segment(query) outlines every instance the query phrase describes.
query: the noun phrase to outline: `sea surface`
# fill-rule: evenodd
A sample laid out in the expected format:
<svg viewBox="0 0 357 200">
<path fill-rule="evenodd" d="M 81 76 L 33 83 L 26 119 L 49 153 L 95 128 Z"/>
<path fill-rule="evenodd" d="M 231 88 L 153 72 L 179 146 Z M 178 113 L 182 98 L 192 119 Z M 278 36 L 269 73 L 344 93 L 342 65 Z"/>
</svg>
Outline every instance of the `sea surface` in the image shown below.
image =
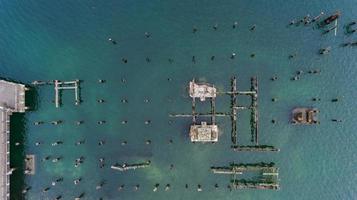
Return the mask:
<svg viewBox="0 0 357 200">
<path fill-rule="evenodd" d="M 356 107 L 357 47 L 341 47 L 342 42 L 357 41 L 357 34 L 346 34 L 345 26 L 357 18 L 357 1 L 351 0 L 330 1 L 256 0 L 226 0 L 222 1 L 206 0 L 140 0 L 136 1 L 110 0 L 0 0 L 0 77 L 27 84 L 32 88 L 27 97 L 30 110 L 25 114 L 13 114 L 11 125 L 11 165 L 17 168 L 11 178 L 11 199 L 48 200 L 61 195 L 64 200 L 73 199 L 83 193 L 83 199 L 164 200 L 216 200 L 251 199 L 312 200 L 357 199 L 356 142 Z M 273 145 L 281 149 L 280 153 L 261 153 L 235 152 L 231 150 L 230 120 L 226 118 L 217 118 L 221 133 L 217 144 L 192 144 L 188 138 L 189 118 L 169 118 L 170 113 L 190 112 L 191 104 L 187 92 L 188 81 L 194 79 L 211 83 L 221 91 L 229 90 L 231 76 L 236 76 L 239 91 L 250 89 L 250 78 L 257 75 L 259 82 L 259 134 L 260 144 Z M 275 162 L 279 168 L 280 190 L 229 190 L 230 176 L 216 175 L 210 172 L 210 166 L 226 166 L 233 163 Z M 29 84 L 35 80 L 55 80 L 81 80 L 81 105 L 74 105 L 74 91 L 63 91 L 61 108 L 54 108 L 54 85 L 34 87 Z M 322 11 L 330 15 L 337 10 L 341 11 L 336 37 L 333 32 L 323 35 L 317 24 L 288 26 L 292 19 L 299 20 L 308 14 L 315 17 Z M 290 123 L 290 111 L 297 106 L 314 107 L 320 109 L 319 118 L 320 124 L 315 126 L 295 126 Z M 238 141 L 242 144 L 250 145 L 250 111 L 240 111 L 238 117 Z M 110 169 L 111 164 L 124 162 L 133 163 L 151 160 L 151 167 L 123 173 Z M 23 176 L 23 159 L 25 154 L 34 154 L 36 158 L 36 174 L 32 176 Z M 216 99 L 218 111 L 229 111 L 230 101 L 229 96 L 221 96 Z M 59 163 L 41 162 L 45 156 L 62 157 Z M 330 54 L 322 56 L 318 54 L 319 49 L 331 46 Z M 238 98 L 239 105 L 249 105 L 250 99 L 244 96 Z M 84 156 L 84 163 L 75 169 L 74 162 L 79 156 Z M 199 109 L 205 112 L 209 107 L 208 103 L 199 103 Z M 299 70 L 304 71 L 298 81 L 291 80 Z M 51 181 L 63 176 L 63 182 L 51 186 Z M 54 120 L 62 120 L 63 124 L 55 126 L 48 123 Z M 100 157 L 105 158 L 105 168 L 99 168 Z M 76 186 L 72 181 L 80 176 L 83 180 Z M 103 188 L 96 191 L 96 185 L 105 180 Z M 32 187 L 24 196 L 21 191 L 27 186 Z M 76 146 L 74 142 L 85 139 L 85 144 Z M 308 74 L 308 70 L 322 70 L 317 74 Z M 51 146 L 55 141 L 63 141 L 63 145 Z M 77 120 L 85 121 L 81 126 L 74 125 Z M 160 184 L 157 192 L 152 191 L 156 183 Z M 203 192 L 197 192 L 197 184 L 202 186 Z M 37 121 L 45 121 L 43 125 L 33 125 Z M 164 191 L 165 184 L 170 184 L 170 190 Z M 49 192 L 41 192 L 45 187 L 51 187 Z M 96 123 L 101 120 L 107 121 L 102 126 Z M 103 146 L 97 145 L 100 140 L 106 141 Z M 97 99 L 104 99 L 106 103 L 97 103 Z M 108 38 L 113 38 L 117 44 L 112 44 Z M 122 191 L 117 191 L 120 185 L 125 185 Z M 98 79 L 107 80 L 102 84 L 98 83 Z M 339 119 L 343 122 L 332 122 L 331 119 Z M 145 144 L 145 140 L 152 140 L 150 145 Z M 274 76 L 278 76 L 276 81 L 269 80 Z M 339 98 L 338 102 L 330 102 L 334 98 Z M 193 34 L 193 27 L 197 27 L 197 32 Z M 239 26 L 233 28 L 235 20 Z M 138 183 L 139 190 L 133 190 Z M 217 182 L 219 189 L 213 188 Z M 217 23 L 217 30 L 212 29 Z M 250 30 L 255 23 L 255 30 Z M 123 98 L 129 102 L 122 103 Z M 236 56 L 230 59 L 233 52 Z"/>
</svg>

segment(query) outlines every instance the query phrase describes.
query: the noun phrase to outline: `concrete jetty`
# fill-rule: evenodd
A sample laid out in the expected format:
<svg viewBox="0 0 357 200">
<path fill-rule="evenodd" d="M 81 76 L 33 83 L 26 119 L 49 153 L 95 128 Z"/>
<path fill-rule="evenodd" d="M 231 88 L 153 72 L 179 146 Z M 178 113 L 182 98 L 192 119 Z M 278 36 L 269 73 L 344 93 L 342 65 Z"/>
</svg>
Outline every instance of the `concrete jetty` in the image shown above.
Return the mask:
<svg viewBox="0 0 357 200">
<path fill-rule="evenodd" d="M 10 198 L 10 177 L 12 170 L 10 167 L 10 117 L 13 112 L 18 112 L 22 113 L 26 111 L 27 107 L 25 105 L 25 92 L 27 89 L 24 84 L 19 84 L 6 81 L 0 79 L 0 145 L 1 143 L 0 152 L 0 199 L 9 200 Z"/>
</svg>

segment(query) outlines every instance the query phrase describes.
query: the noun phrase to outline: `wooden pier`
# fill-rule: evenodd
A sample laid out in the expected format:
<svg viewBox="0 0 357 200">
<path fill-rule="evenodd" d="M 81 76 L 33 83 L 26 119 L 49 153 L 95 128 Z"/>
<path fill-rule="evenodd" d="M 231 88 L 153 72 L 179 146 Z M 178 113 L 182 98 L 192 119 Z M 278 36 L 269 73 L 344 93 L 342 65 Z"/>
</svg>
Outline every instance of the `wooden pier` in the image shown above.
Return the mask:
<svg viewBox="0 0 357 200">
<path fill-rule="evenodd" d="M 0 143 L 2 144 L 0 150 L 0 199 L 6 200 L 10 200 L 10 176 L 12 173 L 13 169 L 10 168 L 10 117 L 14 112 L 18 112 L 22 113 L 26 111 L 27 107 L 25 105 L 25 92 L 27 89 L 24 84 L 19 84 L 6 81 L 0 79 Z"/>
</svg>

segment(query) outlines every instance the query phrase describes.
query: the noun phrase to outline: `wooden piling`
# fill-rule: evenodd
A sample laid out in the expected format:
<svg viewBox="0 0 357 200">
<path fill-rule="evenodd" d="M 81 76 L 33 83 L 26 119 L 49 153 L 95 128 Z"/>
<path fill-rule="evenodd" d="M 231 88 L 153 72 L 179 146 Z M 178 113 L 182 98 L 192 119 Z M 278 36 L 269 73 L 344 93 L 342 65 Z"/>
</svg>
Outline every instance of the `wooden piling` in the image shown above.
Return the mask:
<svg viewBox="0 0 357 200">
<path fill-rule="evenodd" d="M 215 108 L 215 98 L 212 98 L 211 101 L 211 112 L 212 116 L 211 117 L 211 121 L 213 125 L 216 123 L 216 119 Z"/>
<path fill-rule="evenodd" d="M 196 108 L 195 98 L 192 98 L 192 123 L 195 124 L 196 124 L 196 117 L 195 106 Z"/>
<path fill-rule="evenodd" d="M 252 113 L 252 131 L 254 138 L 255 144 L 258 145 L 259 145 L 258 138 L 258 102 L 258 81 L 256 77 L 252 77 L 251 82 L 251 91 L 254 93 L 250 96 L 252 96 L 252 103 L 251 107 Z"/>
<path fill-rule="evenodd" d="M 231 106 L 232 110 L 231 117 L 232 124 L 231 137 L 233 144 L 237 144 L 237 111 L 236 107 L 238 107 L 237 104 L 237 92 L 236 77 L 233 77 L 231 81 L 231 101 Z"/>
</svg>

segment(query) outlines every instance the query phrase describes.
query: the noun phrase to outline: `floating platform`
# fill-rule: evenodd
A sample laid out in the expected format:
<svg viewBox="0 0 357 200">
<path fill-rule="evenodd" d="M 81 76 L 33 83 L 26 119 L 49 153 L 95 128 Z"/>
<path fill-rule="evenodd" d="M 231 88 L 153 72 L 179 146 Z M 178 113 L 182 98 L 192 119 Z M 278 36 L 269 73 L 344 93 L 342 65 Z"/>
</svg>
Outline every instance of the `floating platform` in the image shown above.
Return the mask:
<svg viewBox="0 0 357 200">
<path fill-rule="evenodd" d="M 304 125 L 318 124 L 319 122 L 318 123 L 317 113 L 319 112 L 317 109 L 313 108 L 308 108 L 300 107 L 292 110 L 292 117 L 291 122 L 294 124 L 306 124 Z"/>
</svg>

